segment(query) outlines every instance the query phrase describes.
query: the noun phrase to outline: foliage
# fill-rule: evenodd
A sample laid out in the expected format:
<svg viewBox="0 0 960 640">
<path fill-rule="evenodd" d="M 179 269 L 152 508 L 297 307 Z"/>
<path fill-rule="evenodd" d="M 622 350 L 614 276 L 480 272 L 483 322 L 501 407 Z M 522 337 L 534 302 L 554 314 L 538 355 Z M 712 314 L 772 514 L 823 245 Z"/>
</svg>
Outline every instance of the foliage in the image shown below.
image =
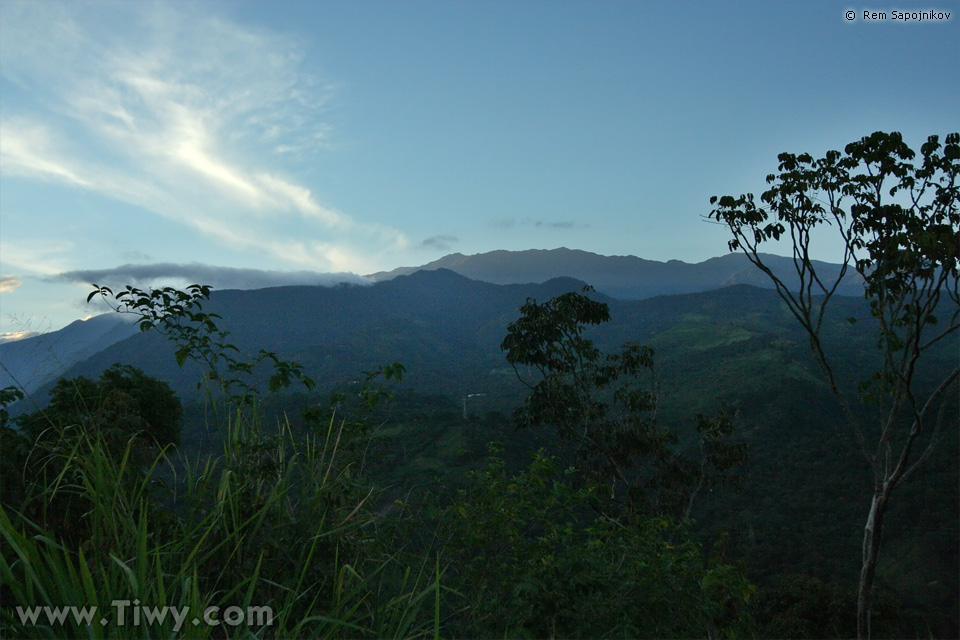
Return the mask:
<svg viewBox="0 0 960 640">
<path fill-rule="evenodd" d="M 684 637 L 740 632 L 750 627 L 743 606 L 754 590 L 740 571 L 719 558 L 706 562 L 700 549 L 672 518 L 682 516 L 699 488 L 741 461 L 742 445 L 728 445 L 733 423 L 722 413 L 712 421 L 701 417 L 702 455 L 699 465 L 672 450 L 678 439 L 653 419 L 657 395 L 651 349 L 627 343 L 620 353 L 604 356 L 583 333 L 585 326 L 609 320 L 608 306 L 576 293 L 567 293 L 540 304 L 529 298 L 502 343 L 509 362 L 531 393 L 514 415 L 518 427 L 554 426 L 560 439 L 573 445 L 575 459 L 585 470 L 561 464 L 561 458 L 537 450 L 529 467 L 518 474 L 509 473 L 502 445 L 492 444 L 485 469 L 469 473 L 468 482 L 439 513 L 438 544 L 450 566 L 449 585 L 467 600 L 465 606 L 451 595 L 448 608 L 458 611 L 449 625 L 455 635 L 546 637 Z M 540 376 L 535 384 L 526 381 L 519 369 L 525 365 Z M 616 500 L 616 486 L 626 487 L 627 501 Z M 625 477 L 633 466 L 640 467 L 634 480 Z M 641 376 L 649 376 L 651 390 L 640 384 Z"/>
<path fill-rule="evenodd" d="M 129 456 L 116 459 L 98 433 L 82 432 L 63 464 L 69 483 L 45 486 L 41 500 L 65 493 L 86 504 L 87 535 L 73 543 L 24 516 L 14 505 L 4 503 L 0 509 L 0 575 L 4 588 L 0 635 L 21 637 L 102 638 L 247 636 L 325 638 L 350 637 L 421 637 L 430 633 L 439 582 L 436 567 L 424 565 L 419 569 L 403 566 L 369 535 L 375 519 L 368 508 L 369 491 L 337 470 L 336 449 L 337 425 L 332 422 L 325 436 L 296 442 L 288 428 L 267 440 L 251 432 L 236 433 L 225 441 L 223 459 L 176 464 L 161 453 L 144 473 L 127 483 Z M 268 626 L 215 627 L 188 624 L 210 606 L 270 607 Z M 180 629 L 172 617 L 136 627 L 119 625 L 113 605 L 116 600 L 138 601 L 147 607 L 189 607 L 188 623 Z M 35 625 L 22 620 L 14 607 L 96 605 L 99 613 L 90 624 L 69 616 L 62 625 L 41 617 Z M 176 492 L 157 495 L 157 468 L 181 467 L 184 479 L 168 489 Z M 247 464 L 267 454 L 277 465 Z M 108 625 L 96 623 L 105 611 Z"/>
<path fill-rule="evenodd" d="M 11 386 L 0 389 L 0 429 L 5 428 L 10 418 L 9 412 L 7 407 L 15 402 L 24 398 L 24 392 L 15 386 Z"/>
<path fill-rule="evenodd" d="M 839 401 L 859 447 L 872 472 L 873 495 L 864 533 L 858 612 L 857 635 L 869 638 L 874 581 L 887 506 L 895 489 L 929 458 L 939 439 L 946 403 L 953 401 L 948 391 L 960 377 L 959 365 L 923 392 L 922 363 L 960 329 L 960 206 L 960 134 L 950 133 L 942 145 L 938 136 L 930 136 L 922 146 L 920 162 L 898 133 L 877 132 L 816 160 L 809 154 L 780 154 L 779 174 L 766 177 L 771 187 L 761 195 L 762 206 L 758 207 L 752 195 L 712 197 L 709 217 L 726 225 L 731 233 L 730 250 L 740 250 L 773 281 L 777 291 L 808 336 L 816 364 Z M 874 323 L 881 360 L 879 369 L 863 371 L 857 395 L 875 409 L 873 425 L 865 424 L 851 407 L 850 394 L 836 375 L 835 362 L 821 337 L 827 310 L 843 278 L 851 268 L 862 280 Z M 830 226 L 843 247 L 843 267 L 835 279 L 823 278 L 811 256 L 812 241 L 824 226 Z M 790 288 L 766 266 L 760 246 L 783 237 L 789 238 L 800 285 Z"/>
<path fill-rule="evenodd" d="M 493 443 L 486 469 L 472 474 L 472 481 L 443 513 L 440 532 L 445 559 L 452 566 L 448 584 L 468 598 L 453 631 L 462 635 L 530 637 L 704 637 L 744 631 L 749 625 L 743 609 L 754 589 L 738 569 L 721 561 L 705 562 L 698 546 L 688 540 L 685 532 L 658 518 L 635 520 L 628 525 L 594 513 L 587 504 L 595 497 L 593 488 L 575 487 L 576 469 L 562 469 L 559 459 L 538 450 L 526 470 L 512 476 L 499 456 L 503 449 Z"/>
<path fill-rule="evenodd" d="M 169 388 L 132 367 L 111 366 L 96 383 L 84 378 L 58 382 L 48 411 L 26 417 L 15 439 L 4 438 L 4 453 L 14 448 L 24 455 L 16 470 L 30 485 L 17 492 L 4 489 L 0 527 L 4 542 L 0 564 L 5 600 L 22 607 L 84 605 L 108 612 L 115 600 L 138 601 L 149 607 L 189 606 L 195 615 L 209 606 L 267 606 L 274 612 L 267 629 L 246 629 L 239 632 L 282 637 L 420 637 L 437 630 L 440 565 L 423 561 L 418 568 L 401 564 L 384 544 L 372 506 L 375 493 L 363 478 L 357 440 L 365 431 L 346 427 L 359 423 L 331 413 L 312 433 L 297 436 L 287 421 L 273 434 L 261 426 L 256 391 L 239 378 L 264 359 L 274 362 L 271 391 L 298 380 L 313 388 L 299 366 L 265 351 L 251 364 L 239 360 L 212 316 L 199 310 L 210 290 L 198 285 L 186 293 L 170 289 L 142 292 L 129 287 L 116 298 L 140 316 L 141 329 L 158 328 L 179 343 L 178 363 L 191 359 L 206 365 L 205 380 L 221 380 L 235 411 L 221 415 L 222 453 L 197 459 L 171 458 L 170 450 L 139 447 L 140 434 L 150 435 L 154 443 L 176 438 L 180 407 Z M 208 636 L 233 631 L 201 625 L 175 629 L 173 619 L 135 629 L 68 618 L 64 624 L 30 624 L 7 606 L 0 621 L 2 635 L 44 635 L 53 637 Z M 379 376 L 400 380 L 404 367 L 396 363 L 368 372 L 358 397 L 369 410 L 389 395 L 374 382 Z"/>
<path fill-rule="evenodd" d="M 394 362 L 368 371 L 361 371 L 361 378 L 351 381 L 348 387 L 349 391 L 336 391 L 332 392 L 326 405 L 316 404 L 306 407 L 302 412 L 305 423 L 316 425 L 325 424 L 333 415 L 340 414 L 345 416 L 342 427 L 347 435 L 343 446 L 352 454 L 358 454 L 357 448 L 363 448 L 365 452 L 370 445 L 372 433 L 384 423 L 377 425 L 372 424 L 380 415 L 379 411 L 387 401 L 392 400 L 392 393 L 384 386 L 391 381 L 401 382 L 406 369 L 400 362 Z M 366 455 L 361 455 L 357 463 L 362 470 L 366 461 Z"/>
<path fill-rule="evenodd" d="M 761 590 L 754 602 L 757 618 L 764 621 L 762 632 L 763 637 L 790 638 L 810 638 L 853 637 L 856 632 L 856 589 L 842 587 L 805 574 L 792 573 L 777 575 L 770 586 Z M 876 632 L 883 636 L 895 636 L 897 631 L 895 624 L 898 611 L 898 602 L 889 592 L 883 592 L 878 599 Z"/>
<path fill-rule="evenodd" d="M 714 418 L 698 417 L 697 431 L 701 434 L 701 455 L 698 462 L 676 452 L 677 436 L 656 420 L 658 386 L 652 349 L 629 342 L 622 345 L 620 352 L 604 355 L 583 333 L 587 325 L 597 325 L 610 320 L 608 305 L 572 291 L 541 304 L 530 298 L 521 308 L 521 317 L 509 325 L 507 335 L 501 346 L 521 381 L 532 391 L 513 415 L 518 428 L 554 426 L 560 439 L 573 445 L 578 463 L 582 465 L 591 484 L 609 495 L 605 511 L 617 503 L 618 507 L 607 515 L 617 515 L 617 510 L 678 518 L 688 516 L 693 500 L 704 485 L 732 480 L 724 475 L 745 460 L 745 446 L 728 442 L 734 427 L 728 415 L 720 411 Z M 521 374 L 519 366 L 532 367 L 538 380 L 529 383 Z M 626 495 L 616 503 L 618 486 Z"/>
<path fill-rule="evenodd" d="M 58 380 L 50 394 L 50 402 L 47 408 L 19 419 L 18 424 L 26 434 L 35 439 L 44 437 L 44 432 L 51 428 L 79 425 L 85 430 L 101 432 L 107 440 L 122 448 L 128 438 L 136 437 L 154 447 L 162 447 L 179 443 L 182 406 L 168 383 L 152 378 L 133 366 L 115 364 L 103 372 L 96 382 L 83 377 Z"/>
<path fill-rule="evenodd" d="M 45 452 L 11 429 L 2 434 L 4 473 L 12 450 L 51 473 L 34 475 L 32 504 L 48 509 L 46 519 L 26 512 L 19 498 L 4 499 L 3 602 L 39 603 L 42 589 L 51 602 L 109 603 L 139 592 L 148 604 L 272 604 L 276 615 L 272 628 L 193 628 L 186 636 L 335 637 L 499 636 L 752 636 L 769 636 L 851 628 L 852 592 L 806 575 L 787 588 L 762 578 L 777 571 L 842 572 L 849 563 L 829 561 L 831 550 L 850 544 L 837 517 L 860 493 L 849 480 L 850 456 L 839 456 L 815 438 L 829 429 L 835 410 L 820 405 L 825 391 L 798 361 L 780 309 L 760 293 L 744 290 L 617 306 L 618 326 L 575 321 L 577 298 L 539 328 L 564 327 L 555 344 L 539 343 L 533 331 L 529 348 L 561 354 L 557 372 L 598 343 L 595 361 L 578 373 L 587 382 L 585 398 L 603 406 L 610 421 L 626 410 L 615 394 L 620 387 L 651 394 L 653 408 L 641 416 L 672 437 L 663 448 L 686 462 L 674 476 L 641 457 L 630 468 L 648 482 L 629 518 L 621 484 L 615 502 L 579 440 L 567 439 L 557 458 L 539 449 L 552 424 L 515 432 L 503 412 L 522 397 L 513 373 L 522 375 L 531 393 L 546 376 L 532 363 L 505 367 L 500 357 L 452 349 L 443 361 L 429 361 L 444 377 L 444 396 L 404 392 L 385 403 L 405 369 L 396 364 L 376 368 L 406 336 L 391 320 L 383 326 L 401 333 L 394 342 L 380 343 L 380 329 L 357 336 L 364 355 L 353 344 L 312 358 L 306 350 L 297 353 L 308 366 L 325 372 L 324 357 L 345 376 L 368 369 L 340 384 L 328 403 L 305 390 L 281 395 L 255 392 L 255 381 L 267 382 L 266 366 L 232 372 L 210 353 L 222 348 L 239 364 L 245 356 L 227 346 L 228 332 L 207 332 L 182 359 L 217 364 L 218 384 L 231 377 L 232 406 L 218 415 L 211 433 L 206 405 L 188 406 L 183 455 L 170 451 L 133 472 L 127 445 L 112 451 L 104 439 L 78 429 Z M 726 492 L 698 502 L 697 523 L 654 515 L 684 514 L 693 500 L 733 474 L 710 463 L 730 441 L 732 412 L 691 420 L 698 412 L 731 402 L 747 409 L 738 424 L 764 453 L 742 470 L 751 477 L 749 498 L 738 499 Z M 650 339 L 679 323 L 696 328 L 704 339 L 695 352 L 656 343 L 659 366 L 625 373 L 611 346 L 625 339 Z M 0 635 L 110 636 L 117 628 L 24 628 L 11 612 L 1 623 Z M 903 495 L 926 505 L 951 505 L 952 470 Z M 728 559 L 726 542 L 703 550 L 717 525 L 730 528 L 760 590 Z M 417 505 L 419 488 L 436 475 L 448 500 L 432 520 Z M 823 342 L 862 352 L 863 337 L 847 324 L 834 322 Z M 436 331 L 417 325 L 425 338 L 403 351 L 415 360 L 408 377 L 426 391 L 419 352 Z M 60 500 L 71 500 L 89 529 L 49 518 Z M 877 632 L 895 634 L 894 609 L 879 592 Z M 949 531 L 930 532 L 943 520 L 932 516 L 915 525 L 940 541 L 937 550 L 956 548 Z M 458 391 L 487 392 L 462 420 Z M 685 424 L 700 428 L 698 443 L 656 425 Z M 928 583 L 937 557 L 920 556 L 914 579 Z M 494 308 L 498 320 L 479 329 L 500 341 L 507 318 Z M 810 482 L 810 471 L 794 468 L 796 460 L 811 460 L 816 474 L 830 476 L 830 483 Z M 604 367 L 622 370 L 604 387 L 590 372 Z M 483 443 L 492 437 L 509 443 L 483 460 Z M 745 546 L 747 522 L 756 525 L 758 544 Z M 150 636 L 175 636 L 169 625 L 150 628 Z M 249 345 L 239 324 L 232 322 L 237 344 Z M 926 635 L 923 620 L 905 633 Z M 93 592 L 81 578 L 85 565 L 93 580 Z M 901 549 L 919 538 L 901 535 Z M 571 384 L 572 376 L 555 375 L 560 384 Z M 825 424 L 802 424 L 811 414 Z M 141 586 L 132 590 L 128 568 Z M 950 593 L 949 579 L 935 587 Z M 185 314 L 177 321 L 196 326 Z"/>
<path fill-rule="evenodd" d="M 315 381 L 303 373 L 302 366 L 295 362 L 283 360 L 274 352 L 260 349 L 251 361 L 240 359 L 239 348 L 226 341 L 230 333 L 218 327 L 219 314 L 203 312 L 203 303 L 209 299 L 212 287 L 197 284 L 191 285 L 184 291 L 169 287 L 145 290 L 128 286 L 115 294 L 109 287 L 94 285 L 94 289 L 87 297 L 88 302 L 98 296 L 119 313 L 129 313 L 139 316 L 137 323 L 141 331 L 155 329 L 177 344 L 175 355 L 178 365 L 182 366 L 187 360 L 197 361 L 204 369 L 204 377 L 196 384 L 199 389 L 206 383 L 217 382 L 230 400 L 237 404 L 250 405 L 259 393 L 258 389 L 246 381 L 258 365 L 266 363 L 273 367 L 267 381 L 270 392 L 277 391 L 298 381 L 309 390 L 315 387 Z"/>
<path fill-rule="evenodd" d="M 80 481 L 68 460 L 75 456 L 84 438 L 94 438 L 112 459 L 123 462 L 124 475 L 115 479 L 119 483 L 136 484 L 161 450 L 179 443 L 182 408 L 179 400 L 165 382 L 153 379 L 132 366 L 114 365 L 105 371 L 96 382 L 85 378 L 61 379 L 52 390 L 50 404 L 46 409 L 22 416 L 15 421 L 16 429 L 3 427 L 3 464 L 0 493 L 3 503 L 16 506 L 21 513 L 52 533 L 72 543 L 90 534 L 90 520 L 84 517 L 91 506 L 78 493 L 58 490 Z"/>
</svg>

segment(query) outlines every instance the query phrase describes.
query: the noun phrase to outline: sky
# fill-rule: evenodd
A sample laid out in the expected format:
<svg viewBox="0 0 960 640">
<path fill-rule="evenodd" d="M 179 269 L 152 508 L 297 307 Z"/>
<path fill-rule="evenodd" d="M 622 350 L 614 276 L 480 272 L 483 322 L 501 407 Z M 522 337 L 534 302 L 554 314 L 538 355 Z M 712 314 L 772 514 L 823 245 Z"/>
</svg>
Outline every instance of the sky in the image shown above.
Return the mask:
<svg viewBox="0 0 960 640">
<path fill-rule="evenodd" d="M 900 131 L 915 150 L 930 135 L 960 131 L 960 1 L 712 1 L 380 0 L 135 2 L 0 0 L 0 335 L 53 330 L 103 309 L 84 303 L 92 284 L 181 287 L 197 281 L 220 289 L 327 283 L 402 266 L 420 265 L 449 254 L 566 247 L 602 254 L 697 262 L 727 253 L 725 228 L 705 221 L 711 195 L 761 193 L 781 151 L 823 153 L 876 131 Z M 947 20 L 894 20 L 892 11 L 950 11 Z M 830 260 L 838 249 L 826 240 L 815 257 Z M 865 20 L 863 11 L 887 11 L 887 19 Z"/>
</svg>

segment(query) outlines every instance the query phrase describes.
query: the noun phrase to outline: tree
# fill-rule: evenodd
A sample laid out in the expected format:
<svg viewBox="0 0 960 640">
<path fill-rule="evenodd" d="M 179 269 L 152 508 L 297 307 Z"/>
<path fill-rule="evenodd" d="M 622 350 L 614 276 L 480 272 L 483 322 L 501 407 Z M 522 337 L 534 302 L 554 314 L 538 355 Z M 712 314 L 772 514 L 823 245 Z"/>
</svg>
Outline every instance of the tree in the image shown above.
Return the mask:
<svg viewBox="0 0 960 640">
<path fill-rule="evenodd" d="M 507 470 L 501 443 L 490 443 L 486 468 L 471 473 L 469 486 L 458 491 L 442 515 L 439 533 L 445 558 L 449 563 L 448 580 L 453 592 L 467 598 L 468 606 L 460 607 L 454 599 L 450 607 L 458 610 L 450 632 L 456 636 L 553 638 L 558 637 L 729 637 L 750 636 L 751 626 L 744 607 L 755 590 L 741 570 L 713 553 L 707 559 L 700 546 L 691 540 L 685 527 L 660 518 L 633 518 L 629 524 L 595 513 L 586 505 L 605 498 L 595 495 L 599 487 L 576 486 L 579 472 L 540 450 L 532 453 L 530 465 L 514 475 Z"/>
<path fill-rule="evenodd" d="M 84 377 L 59 380 L 50 393 L 50 402 L 46 408 L 11 420 L 17 428 L 2 426 L 2 454 L 4 463 L 0 472 L 0 503 L 71 544 L 79 543 L 90 534 L 90 519 L 85 516 L 92 508 L 88 495 L 76 490 L 86 484 L 76 462 L 77 453 L 92 447 L 123 473 L 115 479 L 125 485 L 136 486 L 150 473 L 149 468 L 165 458 L 157 454 L 168 445 L 179 445 L 182 413 L 181 403 L 167 383 L 148 376 L 134 366 L 115 364 L 103 372 L 97 381 Z"/>
<path fill-rule="evenodd" d="M 960 134 L 950 133 L 942 145 L 938 136 L 930 136 L 920 149 L 920 161 L 898 133 L 876 132 L 846 146 L 843 153 L 833 150 L 816 160 L 809 154 L 779 154 L 779 174 L 769 174 L 759 207 L 753 195 L 712 197 L 709 217 L 727 226 L 731 234 L 730 251 L 740 250 L 772 280 L 777 292 L 807 334 L 815 362 L 841 407 L 872 474 L 872 499 L 864 530 L 857 604 L 857 635 L 870 638 L 875 574 L 880 551 L 885 514 L 894 491 L 931 455 L 939 438 L 946 407 L 957 397 L 947 392 L 960 378 L 960 366 L 953 367 L 930 385 L 921 376 L 927 357 L 956 337 L 960 321 L 958 286 L 960 247 L 960 184 Z M 833 360 L 824 343 L 822 331 L 830 304 L 842 280 L 850 274 L 862 278 L 881 362 L 853 391 L 839 380 Z M 769 268 L 759 247 L 782 237 L 790 241 L 797 280 L 790 286 Z M 834 279 L 824 275 L 810 253 L 822 233 L 832 233 L 842 248 L 842 267 Z M 858 396 L 868 410 L 869 422 L 855 408 L 850 395 Z"/>
<path fill-rule="evenodd" d="M 181 403 L 167 383 L 148 376 L 141 369 L 128 365 L 114 364 L 103 372 L 97 382 L 84 377 L 59 380 L 50 393 L 50 403 L 46 409 L 22 417 L 19 422 L 24 433 L 34 440 L 59 437 L 61 428 L 76 426 L 88 431 L 95 431 L 104 437 L 112 450 L 121 455 L 129 440 L 134 439 L 138 445 L 134 450 L 137 462 L 152 459 L 157 449 L 180 443 L 180 424 L 183 412 Z"/>
<path fill-rule="evenodd" d="M 572 446 L 578 463 L 584 466 L 585 477 L 609 498 L 597 506 L 609 515 L 651 515 L 679 518 L 688 517 L 696 495 L 708 484 L 736 481 L 728 472 L 745 461 L 745 445 L 728 442 L 734 430 L 730 417 L 721 411 L 714 418 L 698 417 L 697 430 L 701 436 L 699 460 L 676 452 L 677 435 L 656 420 L 657 380 L 652 349 L 630 342 L 623 344 L 619 353 L 604 354 L 582 333 L 588 325 L 598 325 L 610 319 L 608 305 L 572 291 L 542 303 L 529 298 L 521 308 L 521 318 L 508 326 L 508 333 L 501 346 L 522 383 L 532 391 L 513 416 L 518 428 L 555 427 L 560 440 Z M 537 380 L 522 376 L 519 367 L 524 366 Z"/>
<path fill-rule="evenodd" d="M 734 425 L 726 415 L 700 419 L 701 456 L 698 461 L 677 452 L 678 437 L 656 421 L 657 379 L 652 350 L 628 341 L 615 353 L 603 354 L 583 332 L 610 319 L 608 305 L 572 291 L 542 303 L 528 298 L 501 345 L 519 378 L 532 391 L 513 415 L 517 428 L 555 428 L 564 460 L 543 450 L 532 452 L 530 466 L 515 474 L 508 470 L 501 443 L 490 443 L 486 469 L 468 473 L 469 482 L 440 513 L 439 541 L 450 566 L 451 593 L 464 595 L 470 604 L 454 614 L 453 633 L 537 637 L 625 636 L 630 637 L 680 637 L 749 634 L 750 625 L 744 606 L 755 590 L 740 569 L 727 563 L 721 554 L 705 555 L 689 535 L 687 514 L 694 498 L 704 486 L 731 479 L 725 473 L 744 459 L 745 445 L 728 443 Z"/>
</svg>

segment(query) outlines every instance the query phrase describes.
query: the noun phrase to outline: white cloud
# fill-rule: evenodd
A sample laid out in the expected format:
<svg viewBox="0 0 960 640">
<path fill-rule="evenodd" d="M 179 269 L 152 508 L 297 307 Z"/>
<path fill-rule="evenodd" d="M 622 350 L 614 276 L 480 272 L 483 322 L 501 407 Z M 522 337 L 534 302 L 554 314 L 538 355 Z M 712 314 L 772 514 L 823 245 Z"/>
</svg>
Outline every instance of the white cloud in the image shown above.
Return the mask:
<svg viewBox="0 0 960 640">
<path fill-rule="evenodd" d="M 42 124 L 16 119 L 2 119 L 0 123 L 0 172 L 44 179 L 58 180 L 82 187 L 90 186 L 88 182 L 82 178 L 62 159 L 53 151 L 48 130 Z"/>
<path fill-rule="evenodd" d="M 6 332 L 0 333 L 0 344 L 22 340 L 28 338 L 34 337 L 41 334 L 31 331 L 17 331 L 15 332 Z"/>
<path fill-rule="evenodd" d="M 349 227 L 352 223 L 346 216 L 321 206 L 315 202 L 309 189 L 293 184 L 275 176 L 263 173 L 257 176 L 258 181 L 267 191 L 281 200 L 293 205 L 295 209 L 302 214 L 316 219 L 331 227 Z"/>
<path fill-rule="evenodd" d="M 0 292 L 10 292 L 15 290 L 22 285 L 22 281 L 16 275 L 0 275 Z"/>
<path fill-rule="evenodd" d="M 569 220 L 557 221 L 547 221 L 539 219 L 535 220 L 529 217 L 525 217 L 518 221 L 515 217 L 510 216 L 504 218 L 489 220 L 487 224 L 489 227 L 502 230 L 509 230 L 519 226 L 531 226 L 538 229 L 568 230 L 579 228 L 587 228 L 591 225 Z"/>
<path fill-rule="evenodd" d="M 85 4 L 43 2 L 7 4 L 0 16 L 0 76 L 17 89 L 0 114 L 0 160 L 5 175 L 51 180 L 93 191 L 146 209 L 235 248 L 256 249 L 284 261 L 320 269 L 364 270 L 365 255 L 404 248 L 408 241 L 397 229 L 359 222 L 316 201 L 310 188 L 286 176 L 285 165 L 329 148 L 330 128 L 324 117 L 331 87 L 303 72 L 303 47 L 286 35 L 250 28 L 207 14 L 202 4 Z"/>
</svg>

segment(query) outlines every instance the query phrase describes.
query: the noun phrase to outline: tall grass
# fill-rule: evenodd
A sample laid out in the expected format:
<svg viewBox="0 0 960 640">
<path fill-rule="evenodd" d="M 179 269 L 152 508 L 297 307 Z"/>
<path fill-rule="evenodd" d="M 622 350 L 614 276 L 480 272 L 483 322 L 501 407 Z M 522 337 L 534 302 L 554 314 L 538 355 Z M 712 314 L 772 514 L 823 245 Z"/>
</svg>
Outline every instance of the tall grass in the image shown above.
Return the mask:
<svg viewBox="0 0 960 640">
<path fill-rule="evenodd" d="M 29 517 L 24 505 L 3 504 L 0 513 L 2 601 L 1 637 L 104 638 L 239 638 L 438 637 L 440 566 L 426 558 L 417 567 L 406 566 L 386 547 L 372 505 L 372 490 L 364 485 L 349 457 L 343 455 L 344 422 L 331 418 L 324 432 L 297 437 L 287 420 L 267 435 L 255 412 L 246 417 L 237 412 L 226 423 L 222 455 L 186 460 L 170 449 L 159 453 L 148 467 L 131 464 L 132 439 L 121 457 L 111 453 L 103 438 L 78 427 L 64 429 L 54 446 L 32 452 L 48 472 L 34 488 L 29 500 L 43 507 L 28 512 L 46 514 L 69 504 L 79 517 L 68 532 L 55 525 L 56 519 Z M 253 606 L 272 609 L 271 624 L 205 623 L 200 616 L 211 607 L 244 609 Z M 98 607 L 88 621 L 69 615 L 61 621 L 49 621 L 43 613 L 34 623 L 21 617 L 26 607 Z M 171 614 L 148 625 L 140 607 L 190 609 L 181 627 Z M 118 602 L 128 602 L 123 626 L 118 620 Z"/>
</svg>

